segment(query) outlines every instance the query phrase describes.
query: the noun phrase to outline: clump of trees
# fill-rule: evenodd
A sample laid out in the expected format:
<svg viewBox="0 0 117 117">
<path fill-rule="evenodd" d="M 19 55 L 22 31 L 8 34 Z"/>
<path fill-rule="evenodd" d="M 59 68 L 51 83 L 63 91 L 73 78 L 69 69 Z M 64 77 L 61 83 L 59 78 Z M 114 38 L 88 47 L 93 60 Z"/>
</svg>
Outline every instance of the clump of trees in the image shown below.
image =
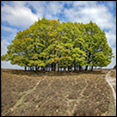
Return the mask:
<svg viewBox="0 0 117 117">
<path fill-rule="evenodd" d="M 62 22 L 61 24 L 59 20 L 48 20 L 45 18 L 41 18 L 43 19 L 39 20 L 29 27 L 28 29 L 21 31 L 18 32 L 15 38 L 12 42 L 13 43 L 7 46 L 8 50 L 6 54 L 1 56 L 2 60 L 8 61 L 10 60 L 12 64 L 16 64 L 20 66 L 24 66 L 26 71 L 27 70 L 34 70 L 38 71 L 42 70 L 47 71 L 61 71 L 62 69 L 69 71 L 74 71 L 79 70 L 80 72 L 85 65 L 85 70 L 87 70 L 89 65 L 93 71 L 93 67 L 98 67 L 96 66 L 102 67 L 106 66 L 111 63 L 112 54 L 112 50 L 109 46 L 107 42 L 107 39 L 105 35 L 105 32 L 100 29 L 95 23 L 91 22 L 86 24 L 80 23 L 74 22 L 76 23 L 66 22 Z"/>
</svg>

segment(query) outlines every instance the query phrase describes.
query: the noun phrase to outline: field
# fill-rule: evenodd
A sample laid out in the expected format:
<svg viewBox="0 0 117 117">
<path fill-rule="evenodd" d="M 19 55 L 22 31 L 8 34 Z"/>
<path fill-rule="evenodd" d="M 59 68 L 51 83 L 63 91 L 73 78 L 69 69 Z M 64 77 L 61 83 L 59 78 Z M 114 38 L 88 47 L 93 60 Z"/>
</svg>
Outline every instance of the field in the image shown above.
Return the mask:
<svg viewBox="0 0 117 117">
<path fill-rule="evenodd" d="M 2 116 L 62 116 L 60 115 L 67 116 L 71 116 L 69 115 L 78 116 L 110 116 L 108 115 L 114 116 L 116 115 L 115 111 L 114 100 L 112 95 L 112 91 L 105 79 L 105 76 L 109 70 L 98 70 L 91 72 L 90 71 L 86 72 L 76 73 L 77 72 L 72 73 L 58 72 L 60 73 L 48 72 L 44 73 L 40 72 L 34 72 L 18 70 L 14 70 L 2 69 L 1 72 L 1 98 L 2 96 L 1 102 Z"/>
<path fill-rule="evenodd" d="M 116 85 L 114 85 L 116 78 L 116 71 L 114 70 L 112 71 L 111 71 L 110 75 L 113 80 L 112 83 L 113 81 L 113 86 L 116 93 Z"/>
<path fill-rule="evenodd" d="M 110 76 L 114 78 L 116 78 L 116 71 L 114 70 L 115 71 L 111 71 Z"/>
</svg>

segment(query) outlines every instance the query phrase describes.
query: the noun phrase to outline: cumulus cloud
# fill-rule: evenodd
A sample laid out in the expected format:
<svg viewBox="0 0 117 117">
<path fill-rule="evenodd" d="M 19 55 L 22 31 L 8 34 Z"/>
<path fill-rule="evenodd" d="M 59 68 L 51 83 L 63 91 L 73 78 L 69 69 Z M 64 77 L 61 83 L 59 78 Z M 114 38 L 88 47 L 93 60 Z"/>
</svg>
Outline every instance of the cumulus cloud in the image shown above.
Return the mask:
<svg viewBox="0 0 117 117">
<path fill-rule="evenodd" d="M 2 15 L 2 20 L 8 22 L 10 25 L 15 26 L 23 27 L 24 26 L 28 26 L 32 24 L 33 23 L 35 23 L 33 22 L 38 20 L 37 14 L 36 16 L 34 13 L 32 13 L 30 9 L 21 5 L 22 6 L 18 5 L 20 6 L 14 6 L 14 7 L 7 5 L 5 5 L 1 7 Z"/>
<path fill-rule="evenodd" d="M 62 2 L 54 1 L 50 2 L 52 1 L 44 2 L 46 1 L 42 1 L 38 2 L 36 1 L 34 2 L 30 2 L 26 3 L 29 5 L 27 6 L 31 6 L 36 10 L 36 14 L 41 17 L 38 18 L 42 19 L 40 18 L 45 17 L 49 19 L 57 19 L 57 15 L 63 12 L 62 11 L 64 8 L 64 4 L 67 2 Z"/>
<path fill-rule="evenodd" d="M 17 32 L 17 29 L 9 27 L 3 26 L 2 24 L 1 29 L 8 32 L 13 32 L 11 33 Z"/>
<path fill-rule="evenodd" d="M 51 18 L 57 19 L 57 18 L 56 14 L 57 16 L 60 12 L 61 14 L 64 7 L 64 2 L 60 2 L 56 1 L 51 2 L 39 1 L 41 2 L 35 1 L 28 2 L 26 1 L 14 1 L 10 2 L 5 2 L 7 3 L 6 5 L 3 1 L 4 5 L 1 7 L 2 15 L 2 20 L 7 22 L 12 26 L 22 27 L 25 26 L 29 26 L 33 23 L 39 19 L 42 19 L 40 18 L 45 17 L 49 19 L 53 19 Z M 35 12 L 37 13 L 33 13 L 31 8 L 35 9 Z"/>
<path fill-rule="evenodd" d="M 109 44 L 109 46 L 113 47 L 111 46 L 116 46 L 116 33 L 114 33 L 110 30 L 109 32 L 106 32 L 106 36 Z"/>
<path fill-rule="evenodd" d="M 55 15 L 62 12 L 63 6 L 65 4 L 57 2 L 53 1 L 55 2 L 50 2 L 49 7 L 47 7 L 48 11 L 47 9 L 48 12 L 53 14 L 54 15 Z"/>
<path fill-rule="evenodd" d="M 8 41 L 4 40 L 2 40 L 1 43 L 1 55 L 6 54 L 7 50 L 7 46 L 9 45 Z"/>
<path fill-rule="evenodd" d="M 66 19 L 77 22 L 89 23 L 87 22 L 91 21 L 95 22 L 98 25 L 103 29 L 109 28 L 109 29 L 113 28 L 114 24 L 113 23 L 113 18 L 112 14 L 108 11 L 107 7 L 103 5 L 96 4 L 96 2 L 82 1 L 83 2 L 76 1 L 78 2 L 74 2 L 73 7 L 69 9 L 65 9 L 64 11 L 64 15 L 68 18 Z"/>
<path fill-rule="evenodd" d="M 7 42 L 5 43 L 9 42 L 7 43 L 11 43 L 11 42 L 15 37 L 17 33 L 18 30 L 15 28 L 13 28 L 5 26 L 2 25 L 1 28 L 1 39 L 3 42 L 3 40 Z M 2 43 L 1 42 L 1 44 L 2 44 Z"/>
<path fill-rule="evenodd" d="M 106 67 L 108 68 L 113 68 L 116 64 L 116 48 L 113 48 L 113 54 L 114 58 L 112 58 L 112 62 Z"/>
<path fill-rule="evenodd" d="M 81 8 L 81 6 L 85 7 L 90 5 L 91 6 L 96 6 L 96 1 L 91 2 L 93 1 L 76 1 L 74 2 L 73 3 L 73 7 L 77 7 L 80 6 Z"/>
</svg>

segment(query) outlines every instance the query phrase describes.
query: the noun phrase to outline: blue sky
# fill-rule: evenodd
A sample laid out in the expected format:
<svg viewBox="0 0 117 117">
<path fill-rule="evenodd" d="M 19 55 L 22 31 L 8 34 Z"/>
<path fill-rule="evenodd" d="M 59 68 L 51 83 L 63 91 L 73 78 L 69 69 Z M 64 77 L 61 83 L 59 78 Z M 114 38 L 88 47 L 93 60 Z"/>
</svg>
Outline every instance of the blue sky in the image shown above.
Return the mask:
<svg viewBox="0 0 117 117">
<path fill-rule="evenodd" d="M 7 47 L 12 41 L 16 35 L 18 31 L 23 30 L 27 28 L 36 21 L 44 16 L 48 19 L 60 19 L 61 23 L 62 21 L 66 22 L 68 21 L 75 22 L 79 22 L 88 23 L 91 21 L 95 22 L 101 29 L 105 31 L 108 43 L 111 48 L 112 48 L 115 58 L 113 58 L 111 63 L 107 66 L 107 68 L 111 68 L 116 64 L 116 1 L 2 1 L 1 4 L 1 55 L 5 54 L 7 51 Z M 22 69 L 22 68 L 16 65 L 11 65 L 10 62 L 1 61 L 1 67 L 3 68 L 7 68 Z"/>
</svg>

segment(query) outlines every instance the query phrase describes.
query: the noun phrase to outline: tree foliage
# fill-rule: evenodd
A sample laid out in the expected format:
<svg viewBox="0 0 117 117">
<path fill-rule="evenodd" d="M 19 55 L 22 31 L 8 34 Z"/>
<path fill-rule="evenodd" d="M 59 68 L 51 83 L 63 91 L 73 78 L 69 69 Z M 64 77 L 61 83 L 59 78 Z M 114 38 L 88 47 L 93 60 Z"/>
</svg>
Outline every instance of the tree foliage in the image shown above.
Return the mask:
<svg viewBox="0 0 117 117">
<path fill-rule="evenodd" d="M 27 29 L 18 32 L 15 38 L 12 42 L 12 44 L 8 46 L 8 50 L 6 54 L 1 56 L 2 60 L 8 61 L 10 60 L 12 64 L 16 64 L 20 66 L 24 66 L 24 67 L 29 69 L 30 70 L 37 70 L 58 71 L 63 68 L 64 68 L 64 70 L 68 69 L 68 71 L 73 70 L 82 70 L 82 66 L 86 66 L 86 70 L 87 70 L 88 66 L 96 67 L 98 66 L 101 67 L 107 66 L 111 62 L 111 58 L 113 57 L 112 53 L 112 49 L 108 46 L 107 39 L 104 32 L 94 23 L 90 22 L 86 24 L 80 23 L 74 22 L 76 23 L 66 22 L 62 22 L 61 24 L 59 20 L 48 20 L 45 18 L 41 18 L 43 19 L 39 20 L 32 25 Z"/>
</svg>

